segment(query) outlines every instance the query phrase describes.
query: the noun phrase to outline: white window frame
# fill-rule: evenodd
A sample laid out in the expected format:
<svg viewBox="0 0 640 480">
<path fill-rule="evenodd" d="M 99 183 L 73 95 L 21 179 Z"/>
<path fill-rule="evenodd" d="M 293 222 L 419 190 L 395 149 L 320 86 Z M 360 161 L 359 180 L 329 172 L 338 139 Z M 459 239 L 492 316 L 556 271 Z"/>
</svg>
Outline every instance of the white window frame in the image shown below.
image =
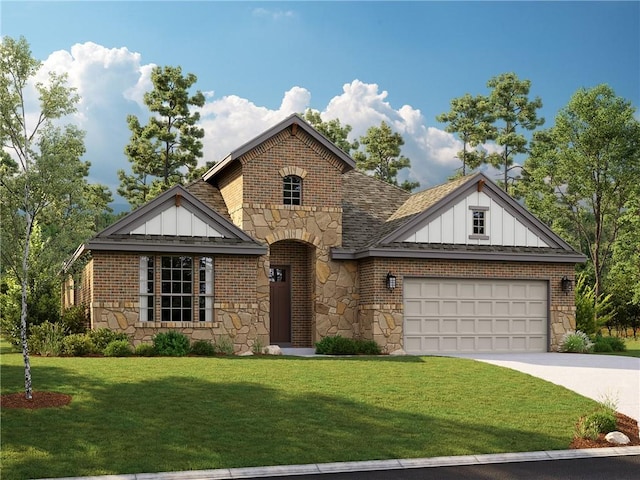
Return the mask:
<svg viewBox="0 0 640 480">
<path fill-rule="evenodd" d="M 489 207 L 481 206 L 469 206 L 470 214 L 470 229 L 471 233 L 468 238 L 476 240 L 489 240 Z"/>
</svg>

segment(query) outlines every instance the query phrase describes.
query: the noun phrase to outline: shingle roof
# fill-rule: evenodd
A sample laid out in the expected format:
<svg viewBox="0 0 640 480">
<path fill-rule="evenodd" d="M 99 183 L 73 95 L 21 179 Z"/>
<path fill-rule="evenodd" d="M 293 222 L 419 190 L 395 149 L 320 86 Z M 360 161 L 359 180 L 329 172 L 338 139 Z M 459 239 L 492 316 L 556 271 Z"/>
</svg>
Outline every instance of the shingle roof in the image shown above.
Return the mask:
<svg viewBox="0 0 640 480">
<path fill-rule="evenodd" d="M 389 184 L 354 170 L 343 174 L 343 248 L 356 248 L 366 244 L 371 240 L 379 238 L 381 231 L 389 217 L 406 202 L 411 195 L 398 187 Z"/>
<path fill-rule="evenodd" d="M 204 179 L 198 179 L 184 188 L 213 209 L 227 220 L 231 222 L 231 218 L 229 214 L 227 206 L 219 190 L 203 180 Z"/>
</svg>

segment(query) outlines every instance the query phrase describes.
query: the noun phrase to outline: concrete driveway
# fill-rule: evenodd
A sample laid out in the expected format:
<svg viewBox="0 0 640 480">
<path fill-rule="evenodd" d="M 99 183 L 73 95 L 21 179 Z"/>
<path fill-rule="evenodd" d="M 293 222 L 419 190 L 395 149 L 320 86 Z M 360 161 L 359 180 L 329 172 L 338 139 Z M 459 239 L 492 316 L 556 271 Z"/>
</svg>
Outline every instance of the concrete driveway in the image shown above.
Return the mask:
<svg viewBox="0 0 640 480">
<path fill-rule="evenodd" d="M 526 353 L 490 354 L 458 354 L 450 356 L 472 359 L 520 371 L 562 386 L 594 400 L 613 399 L 617 400 L 617 411 L 640 421 L 640 358 L 621 356 L 562 353 Z"/>
</svg>

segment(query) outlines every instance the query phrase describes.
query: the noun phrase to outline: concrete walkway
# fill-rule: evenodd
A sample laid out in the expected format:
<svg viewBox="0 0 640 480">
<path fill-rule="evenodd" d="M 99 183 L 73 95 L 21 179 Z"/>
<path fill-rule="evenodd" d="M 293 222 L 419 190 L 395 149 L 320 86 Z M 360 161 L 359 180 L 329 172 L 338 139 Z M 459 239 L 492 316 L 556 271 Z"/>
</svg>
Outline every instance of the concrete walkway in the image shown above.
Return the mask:
<svg viewBox="0 0 640 480">
<path fill-rule="evenodd" d="M 597 401 L 610 400 L 616 401 L 618 411 L 640 422 L 640 358 L 622 356 L 560 353 L 506 353 L 504 354 L 458 354 L 450 356 L 472 359 L 520 371 L 564 387 Z"/>
</svg>

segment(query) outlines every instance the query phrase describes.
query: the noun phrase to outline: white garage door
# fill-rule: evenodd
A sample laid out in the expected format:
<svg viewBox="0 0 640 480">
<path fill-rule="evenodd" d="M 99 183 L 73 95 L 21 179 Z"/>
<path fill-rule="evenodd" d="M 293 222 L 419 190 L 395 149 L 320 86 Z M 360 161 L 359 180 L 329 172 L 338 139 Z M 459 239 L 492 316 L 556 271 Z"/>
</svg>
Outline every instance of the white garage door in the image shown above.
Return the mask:
<svg viewBox="0 0 640 480">
<path fill-rule="evenodd" d="M 543 281 L 532 281 L 456 279 L 404 278 L 404 350 L 411 354 L 424 354 L 476 352 L 547 352 L 548 309 L 547 294 L 547 283 Z"/>
</svg>

